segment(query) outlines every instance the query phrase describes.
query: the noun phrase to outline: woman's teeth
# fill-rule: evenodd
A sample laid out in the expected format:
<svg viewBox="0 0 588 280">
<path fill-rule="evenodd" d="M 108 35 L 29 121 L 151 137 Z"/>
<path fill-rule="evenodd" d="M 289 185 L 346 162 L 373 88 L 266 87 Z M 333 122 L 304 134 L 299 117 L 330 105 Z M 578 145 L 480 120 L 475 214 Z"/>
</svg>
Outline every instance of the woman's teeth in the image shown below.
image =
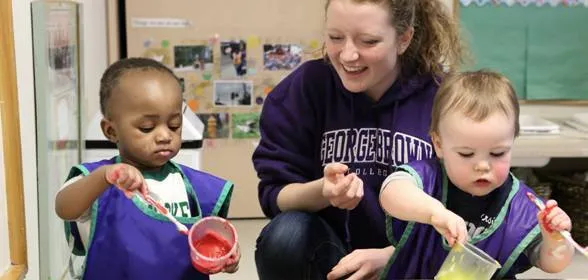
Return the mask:
<svg viewBox="0 0 588 280">
<path fill-rule="evenodd" d="M 368 67 L 359 67 L 347 66 L 343 65 L 344 70 L 348 72 L 357 73 L 355 72 L 360 72 L 366 69 Z"/>
</svg>

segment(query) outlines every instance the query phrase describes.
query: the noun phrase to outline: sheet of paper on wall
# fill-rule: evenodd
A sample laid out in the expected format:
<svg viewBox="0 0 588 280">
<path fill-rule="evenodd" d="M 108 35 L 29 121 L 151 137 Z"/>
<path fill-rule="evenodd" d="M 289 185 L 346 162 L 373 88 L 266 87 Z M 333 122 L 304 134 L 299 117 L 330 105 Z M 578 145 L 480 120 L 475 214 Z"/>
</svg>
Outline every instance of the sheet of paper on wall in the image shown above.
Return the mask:
<svg viewBox="0 0 588 280">
<path fill-rule="evenodd" d="M 191 22 L 187 19 L 167 18 L 132 18 L 132 27 L 135 28 L 186 28 L 191 26 Z"/>
</svg>

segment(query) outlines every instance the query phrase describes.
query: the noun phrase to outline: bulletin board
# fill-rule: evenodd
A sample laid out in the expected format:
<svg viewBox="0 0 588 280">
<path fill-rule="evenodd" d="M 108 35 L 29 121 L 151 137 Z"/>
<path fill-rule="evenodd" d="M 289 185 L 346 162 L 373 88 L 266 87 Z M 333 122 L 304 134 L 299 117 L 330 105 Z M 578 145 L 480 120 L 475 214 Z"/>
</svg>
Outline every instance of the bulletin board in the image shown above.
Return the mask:
<svg viewBox="0 0 588 280">
<path fill-rule="evenodd" d="M 521 1 L 501 0 L 497 1 L 471 0 L 461 0 L 459 13 L 464 34 L 467 39 L 476 63 L 473 68 L 490 68 L 504 73 L 513 83 L 520 99 L 530 101 L 565 100 L 588 104 L 588 53 L 585 48 L 588 44 L 588 32 L 584 31 L 588 23 L 588 1 L 557 1 L 527 0 Z"/>
<path fill-rule="evenodd" d="M 325 0 L 305 0 L 289 1 L 267 0 L 220 0 L 210 1 L 176 0 L 163 2 L 159 0 L 125 0 L 124 4 L 126 53 L 128 57 L 149 57 L 160 61 L 172 69 L 181 80 L 184 88 L 184 97 L 188 105 L 200 118 L 205 125 L 203 149 L 201 166 L 203 170 L 235 182 L 229 216 L 233 218 L 263 217 L 258 201 L 257 188 L 259 182 L 251 160 L 253 152 L 259 141 L 259 116 L 265 99 L 275 85 L 305 60 L 322 57 L 321 46 L 324 23 Z"/>
</svg>

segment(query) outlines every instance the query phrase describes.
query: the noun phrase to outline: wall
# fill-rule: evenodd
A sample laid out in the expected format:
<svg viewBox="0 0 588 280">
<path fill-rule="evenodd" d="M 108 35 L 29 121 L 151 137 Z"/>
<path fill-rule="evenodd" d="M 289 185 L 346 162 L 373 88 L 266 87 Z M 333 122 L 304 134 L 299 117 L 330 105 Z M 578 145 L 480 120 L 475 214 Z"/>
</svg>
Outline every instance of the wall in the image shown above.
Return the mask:
<svg viewBox="0 0 588 280">
<path fill-rule="evenodd" d="M 539 116 L 546 118 L 555 119 L 563 119 L 568 118 L 574 114 L 588 111 L 588 106 L 586 105 L 571 106 L 563 105 L 534 104 L 521 104 L 521 114 L 527 114 Z M 454 5 L 456 2 L 456 0 L 440 0 L 452 10 L 455 8 Z"/>
<path fill-rule="evenodd" d="M 20 109 L 19 107 L 22 150 L 26 222 L 27 252 L 29 265 L 27 279 L 40 279 L 38 211 L 53 211 L 53 209 L 38 209 L 37 186 L 35 120 L 33 59 L 30 5 L 31 0 L 12 0 L 15 50 Z M 84 18 L 83 29 L 83 90 L 82 105 L 86 113 L 82 125 L 82 130 L 89 123 L 90 117 L 98 110 L 98 95 L 100 75 L 106 67 L 106 5 L 104 0 L 94 0 L 92 1 L 78 1 L 83 3 L 83 14 Z"/>
</svg>

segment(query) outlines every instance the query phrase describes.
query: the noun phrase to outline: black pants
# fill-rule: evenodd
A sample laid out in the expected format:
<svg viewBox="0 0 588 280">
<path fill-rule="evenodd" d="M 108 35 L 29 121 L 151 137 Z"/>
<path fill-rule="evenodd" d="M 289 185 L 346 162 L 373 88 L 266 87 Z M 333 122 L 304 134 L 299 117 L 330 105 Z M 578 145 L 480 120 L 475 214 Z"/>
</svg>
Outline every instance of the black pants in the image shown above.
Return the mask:
<svg viewBox="0 0 588 280">
<path fill-rule="evenodd" d="M 295 211 L 281 213 L 271 220 L 262 231 L 257 240 L 257 248 L 255 252 L 255 258 L 259 280 L 303 280 L 326 279 L 326 276 L 331 270 L 348 252 L 345 245 L 328 224 L 316 214 Z"/>
</svg>

